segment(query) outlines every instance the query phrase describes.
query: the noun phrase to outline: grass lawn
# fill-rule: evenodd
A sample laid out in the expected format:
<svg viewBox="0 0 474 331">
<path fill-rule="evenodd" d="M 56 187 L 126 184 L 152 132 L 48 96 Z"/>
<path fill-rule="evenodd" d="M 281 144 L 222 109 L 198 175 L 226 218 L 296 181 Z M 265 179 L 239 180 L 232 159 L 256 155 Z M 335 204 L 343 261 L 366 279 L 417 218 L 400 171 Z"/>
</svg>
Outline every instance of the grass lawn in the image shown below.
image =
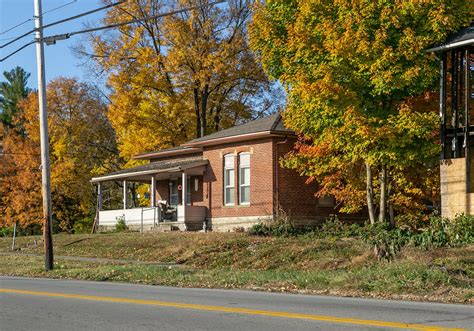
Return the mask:
<svg viewBox="0 0 474 331">
<path fill-rule="evenodd" d="M 443 248 L 428 250 L 405 248 L 393 262 L 380 262 L 372 256 L 370 247 L 358 239 L 318 239 L 303 236 L 287 238 L 256 237 L 241 233 L 171 233 L 124 233 L 89 235 L 54 235 L 55 254 L 59 256 L 75 256 L 135 260 L 143 263 L 130 263 L 107 261 L 74 261 L 57 258 L 54 271 L 47 273 L 43 271 L 42 256 L 20 255 L 24 253 L 42 254 L 41 237 L 21 237 L 17 239 L 18 254 L 10 254 L 11 238 L 0 238 L 0 275 L 8 275 L 118 281 L 177 286 L 231 288 L 356 296 L 376 297 L 451 302 L 470 302 L 474 296 L 474 245 L 457 248 Z M 155 262 L 175 262 L 179 267 L 158 266 Z"/>
</svg>

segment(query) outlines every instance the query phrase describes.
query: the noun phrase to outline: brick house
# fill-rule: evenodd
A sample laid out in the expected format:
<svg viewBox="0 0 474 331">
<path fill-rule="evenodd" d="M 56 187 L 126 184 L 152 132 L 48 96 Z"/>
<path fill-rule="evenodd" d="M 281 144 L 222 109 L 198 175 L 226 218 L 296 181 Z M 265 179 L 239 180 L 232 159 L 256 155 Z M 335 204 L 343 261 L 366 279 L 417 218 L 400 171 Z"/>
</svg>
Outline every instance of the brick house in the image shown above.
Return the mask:
<svg viewBox="0 0 474 331">
<path fill-rule="evenodd" d="M 98 222 L 99 228 L 113 227 L 119 218 L 123 217 L 129 226 L 147 229 L 159 227 L 163 229 L 198 230 L 211 228 L 216 231 L 228 231 L 240 228 L 247 228 L 261 221 L 272 220 L 283 214 L 300 223 L 318 222 L 335 213 L 334 201 L 330 197 L 318 199 L 313 195 L 316 190 L 315 184 L 306 184 L 305 179 L 292 170 L 281 168 L 278 160 L 291 150 L 296 139 L 295 133 L 284 126 L 280 114 L 275 114 L 264 118 L 256 120 L 189 141 L 178 147 L 135 155 L 134 159 L 149 160 L 148 164 L 115 172 L 91 180 L 98 185 Z M 102 201 L 103 197 L 102 186 L 111 181 L 119 182 L 123 190 L 123 198 L 121 208 L 108 210 Z M 133 203 L 130 188 L 130 183 L 148 183 L 150 188 L 148 207 L 139 207 Z"/>
</svg>

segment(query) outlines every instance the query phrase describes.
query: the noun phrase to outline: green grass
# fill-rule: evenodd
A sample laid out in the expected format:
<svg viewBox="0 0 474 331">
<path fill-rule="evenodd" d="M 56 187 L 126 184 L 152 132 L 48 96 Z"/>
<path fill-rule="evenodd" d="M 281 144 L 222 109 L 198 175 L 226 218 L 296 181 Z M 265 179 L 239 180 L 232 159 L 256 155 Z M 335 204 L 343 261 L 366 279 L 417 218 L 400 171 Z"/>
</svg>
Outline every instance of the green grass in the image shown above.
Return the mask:
<svg viewBox="0 0 474 331">
<path fill-rule="evenodd" d="M 126 259 L 151 262 L 148 264 L 118 264 L 110 262 L 85 262 L 57 259 L 54 271 L 45 273 L 41 256 L 10 255 L 11 239 L 0 239 L 0 262 L 0 274 L 8 275 L 130 282 L 189 287 L 241 288 L 247 289 L 354 296 L 378 297 L 451 302 L 469 302 L 474 296 L 474 246 L 425 250 L 405 248 L 393 262 L 380 262 L 372 256 L 370 247 L 357 239 L 317 239 L 305 236 L 288 238 L 255 237 L 240 233 L 152 233 L 143 235 L 136 233 L 117 233 L 93 235 L 58 235 L 54 237 L 55 255 L 60 255 Z M 20 237 L 17 242 L 21 253 L 42 253 L 40 238 Z M 176 262 L 180 267 L 165 267 L 156 265 L 152 262 Z M 35 239 L 39 242 L 37 248 L 32 245 Z"/>
</svg>

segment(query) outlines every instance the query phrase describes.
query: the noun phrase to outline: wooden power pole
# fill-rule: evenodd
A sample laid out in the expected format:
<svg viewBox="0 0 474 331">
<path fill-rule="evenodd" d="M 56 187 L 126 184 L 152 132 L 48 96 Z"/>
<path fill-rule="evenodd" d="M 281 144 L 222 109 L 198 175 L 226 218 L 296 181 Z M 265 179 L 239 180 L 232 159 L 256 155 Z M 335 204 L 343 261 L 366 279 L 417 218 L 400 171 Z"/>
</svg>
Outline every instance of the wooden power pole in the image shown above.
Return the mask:
<svg viewBox="0 0 474 331">
<path fill-rule="evenodd" d="M 46 87 L 44 61 L 43 27 L 42 20 L 42 5 L 41 0 L 34 0 L 34 8 L 36 49 L 38 84 L 39 110 L 40 133 L 41 155 L 42 185 L 43 209 L 43 233 L 45 261 L 45 270 L 53 270 L 53 253 L 52 230 L 52 209 L 51 198 L 50 175 L 49 145 L 48 134 L 48 127 L 46 101 Z"/>
</svg>

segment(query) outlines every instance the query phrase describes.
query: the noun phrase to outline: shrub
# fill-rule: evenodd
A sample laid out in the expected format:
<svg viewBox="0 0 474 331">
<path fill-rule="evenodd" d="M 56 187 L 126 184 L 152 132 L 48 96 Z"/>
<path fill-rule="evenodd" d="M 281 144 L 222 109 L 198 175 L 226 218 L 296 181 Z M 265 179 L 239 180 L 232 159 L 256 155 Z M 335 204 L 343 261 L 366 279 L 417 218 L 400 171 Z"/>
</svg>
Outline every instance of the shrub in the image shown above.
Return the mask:
<svg viewBox="0 0 474 331">
<path fill-rule="evenodd" d="M 123 215 L 115 218 L 117 222 L 115 226 L 115 230 L 116 232 L 120 232 L 128 230 L 128 228 L 125 222 L 125 216 Z"/>
<path fill-rule="evenodd" d="M 398 253 L 402 247 L 406 245 L 410 238 L 410 233 L 409 231 L 390 227 L 388 223 L 376 223 L 374 224 L 366 224 L 361 232 L 361 237 L 364 241 L 373 246 L 376 255 L 379 259 L 392 260 Z"/>
<path fill-rule="evenodd" d="M 474 217 L 462 214 L 457 216 L 451 220 L 437 216 L 430 217 L 428 227 L 413 235 L 412 238 L 412 243 L 416 246 L 420 246 L 426 248 L 432 247 L 455 246 L 466 244 L 474 243 Z"/>
<path fill-rule="evenodd" d="M 13 236 L 13 227 L 1 227 L 0 230 L 0 237 L 9 237 Z"/>
<path fill-rule="evenodd" d="M 274 221 L 258 223 L 251 227 L 248 232 L 252 235 L 265 236 L 290 236 L 300 234 L 305 231 L 302 229 L 298 229 L 290 219 L 284 212 L 280 211 L 279 215 Z"/>
<path fill-rule="evenodd" d="M 80 234 L 89 233 L 91 232 L 94 221 L 95 220 L 91 217 L 86 217 L 74 223 L 73 230 L 75 234 Z"/>
<path fill-rule="evenodd" d="M 361 227 L 357 224 L 349 224 L 351 223 L 341 221 L 336 215 L 332 215 L 328 218 L 327 218 L 321 227 L 318 232 L 318 236 L 323 237 L 334 237 L 338 238 L 359 236 L 361 231 Z"/>
</svg>

